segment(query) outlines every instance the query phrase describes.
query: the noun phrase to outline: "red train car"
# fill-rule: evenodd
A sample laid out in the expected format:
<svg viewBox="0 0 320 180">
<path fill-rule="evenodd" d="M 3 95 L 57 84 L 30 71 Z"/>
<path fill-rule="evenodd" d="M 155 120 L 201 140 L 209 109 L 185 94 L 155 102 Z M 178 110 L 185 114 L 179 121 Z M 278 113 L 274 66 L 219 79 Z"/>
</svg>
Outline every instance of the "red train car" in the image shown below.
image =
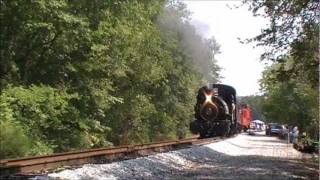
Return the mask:
<svg viewBox="0 0 320 180">
<path fill-rule="evenodd" d="M 245 131 L 246 132 L 250 127 L 250 122 L 252 121 L 251 110 L 249 106 L 245 104 L 241 104 L 239 111 L 240 115 L 239 113 L 240 119 L 239 117 L 240 121 L 241 129 Z"/>
</svg>

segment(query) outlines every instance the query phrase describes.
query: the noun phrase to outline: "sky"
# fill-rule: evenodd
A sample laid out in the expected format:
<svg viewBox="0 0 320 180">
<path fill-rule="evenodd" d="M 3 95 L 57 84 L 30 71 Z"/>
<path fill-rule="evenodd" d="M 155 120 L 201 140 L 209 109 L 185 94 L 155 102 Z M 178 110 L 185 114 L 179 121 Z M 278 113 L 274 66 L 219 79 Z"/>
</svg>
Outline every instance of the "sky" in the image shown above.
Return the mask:
<svg viewBox="0 0 320 180">
<path fill-rule="evenodd" d="M 216 56 L 218 63 L 223 69 L 221 75 L 224 77 L 220 83 L 231 85 L 236 89 L 239 96 L 246 96 L 259 94 L 259 85 L 258 80 L 260 79 L 265 66 L 262 62 L 259 61 L 260 55 L 263 51 L 263 47 L 254 48 L 252 44 L 241 44 L 238 38 L 243 39 L 254 37 L 254 36 L 259 34 L 264 27 L 267 27 L 268 20 L 261 17 L 254 17 L 247 7 L 245 6 L 238 8 L 233 7 L 241 4 L 241 1 L 213 0 L 209 1 L 189 0 L 190 1 L 182 1 L 187 4 L 187 8 L 192 12 L 191 18 L 192 18 L 191 22 L 196 28 L 197 32 L 206 38 L 214 36 L 217 41 L 221 46 L 220 51 L 222 52 Z"/>
</svg>

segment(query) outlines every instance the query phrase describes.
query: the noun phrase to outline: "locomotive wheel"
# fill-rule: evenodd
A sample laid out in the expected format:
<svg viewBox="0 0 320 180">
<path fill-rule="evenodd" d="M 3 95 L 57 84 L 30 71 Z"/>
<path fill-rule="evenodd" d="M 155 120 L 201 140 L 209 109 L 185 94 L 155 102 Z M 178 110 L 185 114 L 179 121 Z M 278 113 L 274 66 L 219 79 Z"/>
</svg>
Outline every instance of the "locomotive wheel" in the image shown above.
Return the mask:
<svg viewBox="0 0 320 180">
<path fill-rule="evenodd" d="M 207 136 L 207 133 L 203 131 L 200 131 L 199 135 L 200 133 L 200 138 L 199 136 L 200 139 L 207 138 L 206 134 Z"/>
<path fill-rule="evenodd" d="M 217 136 L 228 136 L 231 131 L 230 129 L 230 125 L 231 123 L 227 120 L 222 122 L 213 129 L 215 129 L 214 131 Z"/>
<path fill-rule="evenodd" d="M 195 120 L 191 122 L 190 125 L 190 130 L 192 134 L 197 134 L 201 132 L 200 125 L 198 121 L 196 120 Z"/>
<path fill-rule="evenodd" d="M 233 135 L 237 133 L 237 128 L 236 124 L 232 125 L 231 126 L 231 127 L 229 135 Z"/>
<path fill-rule="evenodd" d="M 223 127 L 224 131 L 222 135 L 223 136 L 228 136 L 230 134 L 231 130 L 230 125 L 232 123 L 228 122 L 224 125 L 224 129 Z"/>
<path fill-rule="evenodd" d="M 208 127 L 206 125 L 208 124 L 203 123 L 202 125 L 201 123 L 201 127 L 199 123 L 199 133 L 200 137 L 198 137 L 202 139 L 203 138 L 208 138 Z"/>
</svg>

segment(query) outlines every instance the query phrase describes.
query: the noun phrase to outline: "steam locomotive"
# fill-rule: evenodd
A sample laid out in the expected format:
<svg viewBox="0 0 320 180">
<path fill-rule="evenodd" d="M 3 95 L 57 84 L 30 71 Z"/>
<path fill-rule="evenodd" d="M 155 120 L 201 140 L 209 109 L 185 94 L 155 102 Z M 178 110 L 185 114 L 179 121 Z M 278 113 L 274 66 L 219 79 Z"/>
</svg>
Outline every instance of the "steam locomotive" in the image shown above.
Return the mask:
<svg viewBox="0 0 320 180">
<path fill-rule="evenodd" d="M 195 120 L 190 123 L 190 131 L 194 134 L 200 134 L 200 138 L 205 138 L 217 136 L 228 136 L 234 134 L 236 134 L 238 130 L 237 111 L 236 90 L 232 87 L 227 85 L 219 84 L 210 84 L 203 87 L 198 90 L 196 106 L 194 107 L 195 115 Z"/>
</svg>

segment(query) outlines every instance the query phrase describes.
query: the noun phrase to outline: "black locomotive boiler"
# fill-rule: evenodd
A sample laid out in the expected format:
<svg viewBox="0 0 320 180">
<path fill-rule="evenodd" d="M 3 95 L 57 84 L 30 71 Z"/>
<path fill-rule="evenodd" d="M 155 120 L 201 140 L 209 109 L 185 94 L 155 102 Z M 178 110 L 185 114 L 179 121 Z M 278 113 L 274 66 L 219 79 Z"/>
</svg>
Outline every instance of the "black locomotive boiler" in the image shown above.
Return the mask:
<svg viewBox="0 0 320 180">
<path fill-rule="evenodd" d="M 200 134 L 200 138 L 205 138 L 217 136 L 226 136 L 234 134 L 237 132 L 237 112 L 236 92 L 234 88 L 230 86 L 221 84 L 210 84 L 199 89 L 197 97 L 197 101 L 194 108 L 195 114 L 195 120 L 190 123 L 190 129 L 193 134 Z"/>
</svg>

